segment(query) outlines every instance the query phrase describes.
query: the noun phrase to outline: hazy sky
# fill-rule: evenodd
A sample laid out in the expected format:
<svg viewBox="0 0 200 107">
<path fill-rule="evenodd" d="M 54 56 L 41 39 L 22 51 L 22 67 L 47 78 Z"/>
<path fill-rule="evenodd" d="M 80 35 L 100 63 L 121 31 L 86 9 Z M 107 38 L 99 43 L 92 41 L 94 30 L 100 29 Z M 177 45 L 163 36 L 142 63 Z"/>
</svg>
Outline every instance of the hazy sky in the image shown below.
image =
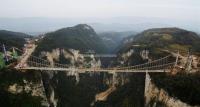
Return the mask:
<svg viewBox="0 0 200 107">
<path fill-rule="evenodd" d="M 5 29 L 14 31 L 27 32 L 43 32 L 55 30 L 64 27 L 72 26 L 81 23 L 85 23 L 93 26 L 97 30 L 102 31 L 106 30 L 110 31 L 129 30 L 135 30 L 142 31 L 142 30 L 154 27 L 178 27 L 198 32 L 200 32 L 200 0 L 0 0 L 0 29 Z M 105 24 L 111 24 L 109 25 L 98 25 L 98 23 Z"/>
<path fill-rule="evenodd" d="M 187 20 L 199 21 L 200 19 L 200 0 L 0 0 L 0 17 L 57 17 L 61 18 L 76 17 L 80 18 L 81 17 L 92 17 L 105 18 L 109 17 L 128 16 L 151 17 L 157 17 L 174 19 Z"/>
</svg>

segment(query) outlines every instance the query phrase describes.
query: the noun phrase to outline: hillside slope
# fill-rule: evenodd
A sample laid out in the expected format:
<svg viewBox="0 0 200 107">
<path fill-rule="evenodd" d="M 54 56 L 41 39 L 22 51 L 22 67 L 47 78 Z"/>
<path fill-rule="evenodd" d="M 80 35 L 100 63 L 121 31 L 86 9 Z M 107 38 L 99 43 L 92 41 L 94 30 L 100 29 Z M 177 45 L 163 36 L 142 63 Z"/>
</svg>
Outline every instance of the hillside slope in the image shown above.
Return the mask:
<svg viewBox="0 0 200 107">
<path fill-rule="evenodd" d="M 80 24 L 73 27 L 70 27 L 61 29 L 54 32 L 48 33 L 46 35 L 40 43 L 39 41 L 38 47 L 36 50 L 37 52 L 46 51 L 51 51 L 52 49 L 61 48 L 66 49 L 70 49 L 68 48 L 79 50 L 82 52 L 86 52 L 89 50 L 93 50 L 97 53 L 102 53 L 106 52 L 106 48 L 102 41 L 98 36 L 92 27 L 89 26 L 85 24 Z"/>
<path fill-rule="evenodd" d="M 139 34 L 134 37 L 128 39 L 131 40 L 126 42 L 125 43 L 122 50 L 122 51 L 130 49 L 134 45 L 140 45 L 141 47 L 158 49 L 162 49 L 173 50 L 177 51 L 177 50 L 181 51 L 186 52 L 189 50 L 187 49 L 192 49 L 193 52 L 200 52 L 200 38 L 196 33 L 182 29 L 178 28 L 153 28 L 155 29 L 150 29 L 146 30 Z"/>
</svg>

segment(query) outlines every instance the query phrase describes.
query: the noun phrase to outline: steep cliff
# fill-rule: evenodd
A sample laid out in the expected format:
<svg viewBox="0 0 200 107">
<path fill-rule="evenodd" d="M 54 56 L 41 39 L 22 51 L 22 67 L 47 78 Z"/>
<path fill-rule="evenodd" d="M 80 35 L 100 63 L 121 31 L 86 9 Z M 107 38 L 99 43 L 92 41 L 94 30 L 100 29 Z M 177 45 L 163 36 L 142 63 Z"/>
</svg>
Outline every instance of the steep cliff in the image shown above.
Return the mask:
<svg viewBox="0 0 200 107">
<path fill-rule="evenodd" d="M 0 97 L 1 95 L 0 102 L 1 106 L 18 107 L 36 106 L 37 107 L 46 107 L 49 105 L 47 100 L 43 84 L 42 78 L 39 72 L 30 71 L 28 72 L 20 72 L 13 69 L 11 69 L 5 68 L 0 71 Z"/>
<path fill-rule="evenodd" d="M 193 107 L 188 104 L 184 102 L 183 102 L 180 100 L 169 95 L 164 89 L 160 88 L 159 88 L 153 83 L 152 83 L 150 75 L 147 73 L 146 72 L 145 86 L 145 90 L 144 94 L 145 98 L 145 106 L 148 107 L 158 107 L 162 106 L 167 107 Z"/>
</svg>

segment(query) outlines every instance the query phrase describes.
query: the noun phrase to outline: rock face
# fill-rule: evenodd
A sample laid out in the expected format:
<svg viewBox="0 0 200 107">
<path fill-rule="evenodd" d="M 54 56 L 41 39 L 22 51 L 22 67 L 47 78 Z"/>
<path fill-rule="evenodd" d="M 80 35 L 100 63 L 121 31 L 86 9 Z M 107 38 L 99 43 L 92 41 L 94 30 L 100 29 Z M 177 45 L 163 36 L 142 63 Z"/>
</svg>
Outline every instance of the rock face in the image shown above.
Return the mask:
<svg viewBox="0 0 200 107">
<path fill-rule="evenodd" d="M 133 48 L 128 50 L 125 52 L 119 53 L 118 56 L 117 62 L 122 65 L 125 66 L 131 66 L 144 63 L 148 61 L 152 60 L 150 56 L 149 58 L 149 52 L 150 51 L 141 49 Z"/>
<path fill-rule="evenodd" d="M 84 67 L 97 68 L 101 67 L 101 60 L 99 58 L 95 58 L 94 55 L 89 56 L 91 57 L 86 57 L 86 58 L 82 55 L 84 54 L 80 54 L 79 50 L 71 49 L 60 49 L 56 48 L 58 49 L 54 49 L 50 52 L 43 52 L 45 51 L 41 52 L 41 53 L 40 57 L 45 58 L 50 62 L 51 66 L 58 66 L 54 63 L 63 63 L 68 66 L 71 67 Z"/>
<path fill-rule="evenodd" d="M 159 107 L 160 106 L 156 103 L 160 102 L 164 105 L 162 106 L 171 107 L 193 107 L 183 102 L 168 95 L 168 93 L 162 89 L 157 88 L 151 81 L 151 79 L 148 73 L 146 73 L 145 86 L 145 106 L 147 107 L 151 107 L 151 106 L 155 107 Z"/>
<path fill-rule="evenodd" d="M 29 82 L 25 80 L 24 79 L 24 84 L 26 85 L 19 85 L 15 83 L 14 84 L 9 86 L 8 91 L 9 92 L 14 94 L 18 94 L 23 92 L 30 93 L 31 93 L 32 96 L 43 96 L 44 98 L 44 94 L 43 90 L 44 92 L 43 87 L 42 82 L 41 82 L 37 84 L 31 83 L 33 82 Z"/>
<path fill-rule="evenodd" d="M 114 91 L 116 90 L 116 87 L 115 86 L 111 86 L 110 88 L 103 92 L 99 93 L 96 95 L 95 96 L 95 102 L 100 101 L 106 101 L 108 96 Z"/>
</svg>

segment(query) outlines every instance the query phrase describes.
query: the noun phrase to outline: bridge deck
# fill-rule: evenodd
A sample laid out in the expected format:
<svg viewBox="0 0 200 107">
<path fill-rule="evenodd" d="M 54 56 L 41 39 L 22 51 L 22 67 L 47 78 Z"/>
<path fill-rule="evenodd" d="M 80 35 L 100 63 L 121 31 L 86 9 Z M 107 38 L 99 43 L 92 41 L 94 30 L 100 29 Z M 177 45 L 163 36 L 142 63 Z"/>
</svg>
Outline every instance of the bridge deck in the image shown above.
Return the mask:
<svg viewBox="0 0 200 107">
<path fill-rule="evenodd" d="M 115 70 L 111 69 L 113 70 L 105 69 L 98 69 L 92 68 L 84 69 L 70 68 L 56 68 L 42 67 L 28 67 L 26 68 L 19 68 L 17 69 L 28 70 L 34 70 L 49 71 L 76 71 L 80 73 L 89 72 L 128 72 L 126 73 L 131 72 L 169 72 L 169 70 L 136 70 L 132 69 L 128 70 Z"/>
<path fill-rule="evenodd" d="M 90 56 L 99 57 L 112 57 L 110 58 L 114 57 L 118 57 L 117 56 L 116 54 L 80 54 L 83 55 L 85 57 L 92 57 Z"/>
</svg>

